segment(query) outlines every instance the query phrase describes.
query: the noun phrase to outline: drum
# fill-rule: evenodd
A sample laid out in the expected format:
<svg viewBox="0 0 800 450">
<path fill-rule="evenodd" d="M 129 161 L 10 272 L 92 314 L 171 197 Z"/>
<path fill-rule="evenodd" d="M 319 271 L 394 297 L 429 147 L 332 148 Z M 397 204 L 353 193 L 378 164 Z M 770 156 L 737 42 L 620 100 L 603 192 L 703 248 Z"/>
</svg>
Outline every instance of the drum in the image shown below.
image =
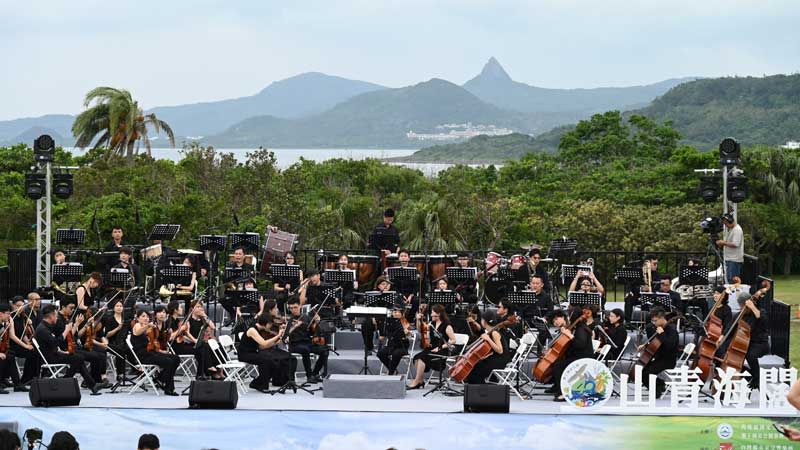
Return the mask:
<svg viewBox="0 0 800 450">
<path fill-rule="evenodd" d="M 503 260 L 502 256 L 498 253 L 494 252 L 488 252 L 485 259 L 485 263 L 486 271 L 494 274 L 497 270 L 499 265 Z"/>
<path fill-rule="evenodd" d="M 457 255 L 429 255 L 428 264 L 428 275 L 430 282 L 445 275 L 447 267 L 455 267 L 456 265 Z"/>
<path fill-rule="evenodd" d="M 145 248 L 139 251 L 141 255 L 144 260 L 152 260 L 161 256 L 162 254 L 162 244 L 157 244 Z"/>
<path fill-rule="evenodd" d="M 378 256 L 370 255 L 348 255 L 349 264 L 348 265 L 349 268 L 356 271 L 357 279 L 360 285 L 367 285 L 373 278 L 377 271 L 379 259 Z"/>
<path fill-rule="evenodd" d="M 325 253 L 321 254 L 317 254 L 317 266 L 323 269 L 327 269 L 334 270 L 338 268 L 338 260 L 340 255 L 335 253 Z"/>
<path fill-rule="evenodd" d="M 285 264 L 285 257 L 287 253 L 293 252 L 298 240 L 298 235 L 278 230 L 272 227 L 268 227 L 266 233 L 266 238 L 264 244 L 264 249 L 262 258 L 261 273 L 265 274 L 269 273 L 269 268 L 272 263 L 281 264 Z"/>
<path fill-rule="evenodd" d="M 521 267 L 527 262 L 527 259 L 524 255 L 516 254 L 511 257 L 511 269 L 513 270 L 517 270 Z"/>
</svg>

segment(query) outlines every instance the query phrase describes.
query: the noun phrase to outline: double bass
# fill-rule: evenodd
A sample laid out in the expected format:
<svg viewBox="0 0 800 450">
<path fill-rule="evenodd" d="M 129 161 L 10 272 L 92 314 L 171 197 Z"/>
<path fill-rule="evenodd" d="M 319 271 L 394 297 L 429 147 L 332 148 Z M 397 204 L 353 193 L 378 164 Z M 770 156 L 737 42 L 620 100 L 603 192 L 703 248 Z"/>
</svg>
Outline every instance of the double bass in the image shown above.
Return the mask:
<svg viewBox="0 0 800 450">
<path fill-rule="evenodd" d="M 562 332 L 553 342 L 542 357 L 538 360 L 533 370 L 533 376 L 535 380 L 541 383 L 548 383 L 552 377 L 553 364 L 557 361 L 563 359 L 566 351 L 571 343 L 572 339 Z M 573 330 L 579 323 L 588 319 L 592 314 L 591 309 L 585 308 L 580 316 L 568 326 L 568 330 Z"/>
<path fill-rule="evenodd" d="M 715 303 L 705 320 L 706 328 L 706 336 L 702 338 L 697 348 L 697 357 L 691 369 L 699 368 L 701 372 L 700 378 L 706 381 L 711 373 L 714 362 L 715 354 L 718 348 L 718 343 L 723 331 L 723 323 L 721 319 L 714 314 L 722 303 L 722 296 Z"/>
<path fill-rule="evenodd" d="M 751 334 L 751 326 L 743 319 L 751 312 L 750 308 L 743 306 L 736 321 L 736 325 L 730 329 L 726 338 L 735 327 L 736 332 L 728 348 L 724 357 L 720 363 L 720 368 L 726 371 L 728 367 L 733 368 L 738 372 L 742 371 L 746 355 L 749 349 Z M 762 288 L 751 296 L 751 301 L 755 303 L 759 299 L 763 297 L 771 288 L 771 283 L 765 280 L 762 284 Z"/>
<path fill-rule="evenodd" d="M 473 344 L 459 359 L 449 370 L 449 375 L 452 380 L 461 383 L 467 378 L 475 366 L 481 361 L 489 357 L 493 352 L 491 345 L 482 338 Z M 506 320 L 486 330 L 486 333 L 490 333 L 495 330 L 499 330 L 517 323 L 517 316 L 510 314 Z"/>
</svg>

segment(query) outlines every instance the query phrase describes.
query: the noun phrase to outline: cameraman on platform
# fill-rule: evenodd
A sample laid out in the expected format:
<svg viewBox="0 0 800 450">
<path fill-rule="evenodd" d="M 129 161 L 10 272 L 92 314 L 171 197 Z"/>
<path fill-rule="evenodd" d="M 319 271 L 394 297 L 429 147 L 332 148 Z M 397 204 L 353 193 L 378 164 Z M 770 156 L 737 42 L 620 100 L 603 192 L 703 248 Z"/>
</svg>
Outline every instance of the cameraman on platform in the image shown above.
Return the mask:
<svg viewBox="0 0 800 450">
<path fill-rule="evenodd" d="M 716 245 L 723 249 L 723 255 L 725 271 L 726 283 L 732 284 L 734 276 L 741 276 L 743 267 L 744 257 L 744 250 L 743 231 L 740 225 L 737 224 L 733 215 L 729 213 L 725 213 L 721 218 L 725 228 L 723 231 L 723 239 L 716 240 Z"/>
</svg>

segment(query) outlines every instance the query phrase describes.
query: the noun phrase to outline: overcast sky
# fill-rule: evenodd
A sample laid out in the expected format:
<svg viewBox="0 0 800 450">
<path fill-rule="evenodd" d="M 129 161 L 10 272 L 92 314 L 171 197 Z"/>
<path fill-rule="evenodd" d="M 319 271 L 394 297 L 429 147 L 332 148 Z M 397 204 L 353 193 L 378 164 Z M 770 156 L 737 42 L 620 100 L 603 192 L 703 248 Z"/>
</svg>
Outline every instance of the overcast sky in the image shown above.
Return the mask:
<svg viewBox="0 0 800 450">
<path fill-rule="evenodd" d="M 129 89 L 145 108 L 251 95 L 276 80 L 311 70 L 398 87 L 437 77 L 461 84 L 478 73 L 489 56 L 495 56 L 515 80 L 542 87 L 588 87 L 645 84 L 673 77 L 794 73 L 800 70 L 800 8 L 796 0 L 778 1 L 694 0 L 656 1 L 578 0 L 517 1 L 347 0 L 239 2 L 195 0 L 126 1 L 0 0 L 0 120 L 51 113 L 79 113 L 85 93 L 100 84 Z"/>
</svg>

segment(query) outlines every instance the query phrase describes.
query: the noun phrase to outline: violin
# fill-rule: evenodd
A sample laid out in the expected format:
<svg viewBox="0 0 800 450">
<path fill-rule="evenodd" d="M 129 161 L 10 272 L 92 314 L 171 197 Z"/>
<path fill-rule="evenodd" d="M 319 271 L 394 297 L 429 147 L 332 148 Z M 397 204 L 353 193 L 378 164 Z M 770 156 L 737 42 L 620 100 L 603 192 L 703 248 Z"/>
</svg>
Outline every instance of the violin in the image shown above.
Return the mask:
<svg viewBox="0 0 800 450">
<path fill-rule="evenodd" d="M 541 383 L 547 383 L 552 377 L 553 364 L 557 361 L 563 359 L 568 348 L 573 338 L 568 337 L 565 333 L 561 333 L 554 341 L 537 363 L 533 370 L 533 375 L 535 380 Z M 585 321 L 592 316 L 592 310 L 585 308 L 580 316 L 566 328 L 572 331 L 581 322 Z"/>
<path fill-rule="evenodd" d="M 421 342 L 420 344 L 422 349 L 427 349 L 431 347 L 429 331 L 429 324 L 424 321 L 424 318 L 426 311 L 427 313 L 428 305 L 426 302 L 425 304 L 420 304 L 419 309 L 419 314 L 422 316 L 418 319 L 419 321 L 419 331 L 421 335 Z"/>
<path fill-rule="evenodd" d="M 148 342 L 146 350 L 148 352 L 159 352 L 161 349 L 159 339 L 159 330 L 157 326 L 149 322 L 147 333 Z"/>
<path fill-rule="evenodd" d="M 10 327 L 14 325 L 10 324 L 7 324 L 3 332 L 2 338 L 0 338 L 0 353 L 4 354 L 8 352 L 9 348 L 10 336 Z"/>
<path fill-rule="evenodd" d="M 729 367 L 733 368 L 738 372 L 742 371 L 746 355 L 749 349 L 751 334 L 751 326 L 743 319 L 751 312 L 750 308 L 743 306 L 740 312 L 735 326 L 736 330 L 734 337 L 729 346 L 724 357 L 720 363 L 720 368 L 726 371 Z M 762 282 L 762 288 L 752 295 L 750 300 L 754 303 L 768 293 L 771 288 L 771 283 L 766 280 Z M 731 331 L 734 327 L 730 329 L 725 337 L 727 339 Z"/>
<path fill-rule="evenodd" d="M 273 317 L 272 322 L 267 329 L 259 330 L 260 336 L 265 340 L 272 339 L 279 335 L 280 331 L 280 327 L 285 324 L 285 320 L 281 316 Z"/>
</svg>

